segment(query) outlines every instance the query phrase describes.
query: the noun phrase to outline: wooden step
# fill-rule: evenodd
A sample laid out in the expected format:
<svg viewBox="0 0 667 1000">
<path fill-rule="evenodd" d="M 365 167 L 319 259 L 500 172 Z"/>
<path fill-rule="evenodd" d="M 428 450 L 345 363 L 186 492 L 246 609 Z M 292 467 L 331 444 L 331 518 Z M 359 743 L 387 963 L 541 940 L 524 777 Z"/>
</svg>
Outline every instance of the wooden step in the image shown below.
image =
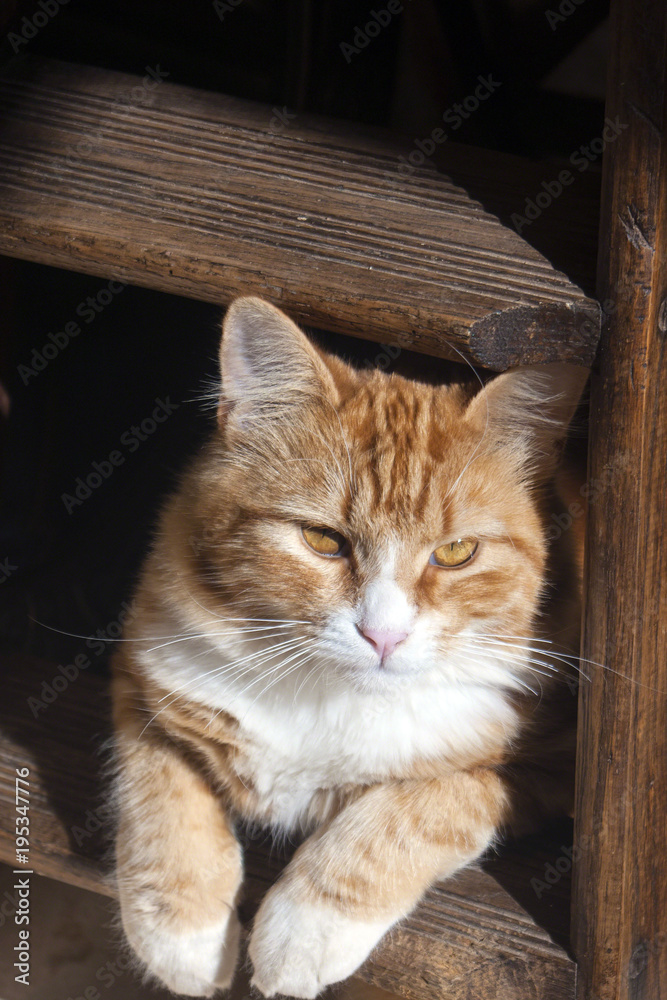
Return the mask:
<svg viewBox="0 0 667 1000">
<path fill-rule="evenodd" d="M 224 304 L 238 294 L 261 294 L 310 325 L 452 358 L 458 349 L 475 362 L 492 369 L 559 359 L 590 364 L 599 335 L 599 306 L 509 226 L 504 225 L 465 190 L 466 161 L 477 178 L 483 161 L 484 189 L 492 202 L 495 176 L 505 205 L 509 172 L 506 160 L 452 145 L 440 152 L 455 165 L 452 176 L 429 169 L 399 170 L 415 147 L 377 132 L 160 82 L 161 67 L 148 68 L 144 79 L 100 69 L 29 58 L 15 61 L 0 82 L 0 253 Z M 563 242 L 586 243 L 594 224 L 589 211 L 580 216 L 586 232 L 564 232 L 557 204 L 550 217 Z M 535 195 L 533 179 L 522 193 Z"/>
<path fill-rule="evenodd" d="M 573 997 L 575 966 L 560 943 L 567 938 L 568 885 L 566 877 L 549 889 L 540 908 L 539 921 L 532 915 L 539 900 L 529 885 L 531 876 L 543 877 L 545 860 L 553 862 L 562 852 L 558 840 L 538 848 L 534 837 L 529 857 L 517 848 L 487 865 L 495 875 L 476 867 L 434 887 L 415 911 L 386 940 L 357 974 L 358 978 L 413 1000 L 468 1000 L 471 996 L 499 1000 L 562 1000 Z M 55 664 L 6 653 L 2 655 L 3 691 L 0 709 L 0 860 L 17 868 L 15 833 L 15 781 L 17 768 L 29 768 L 30 835 L 29 866 L 36 873 L 112 896 L 115 890 L 108 871 L 110 819 L 104 805 L 106 753 L 104 748 L 109 736 L 109 705 L 106 680 L 85 670 L 68 680 Z M 258 900 L 280 871 L 284 858 L 265 843 L 253 842 L 246 849 L 247 897 L 242 913 L 249 918 Z M 513 897 L 522 898 L 517 886 L 534 906 L 525 908 Z"/>
</svg>

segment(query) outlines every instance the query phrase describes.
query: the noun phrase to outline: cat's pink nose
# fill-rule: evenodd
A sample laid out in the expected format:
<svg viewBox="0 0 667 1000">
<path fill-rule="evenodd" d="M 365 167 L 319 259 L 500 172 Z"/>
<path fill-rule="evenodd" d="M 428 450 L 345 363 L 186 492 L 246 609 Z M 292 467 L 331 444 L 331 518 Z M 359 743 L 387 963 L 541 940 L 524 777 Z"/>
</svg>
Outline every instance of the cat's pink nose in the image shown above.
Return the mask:
<svg viewBox="0 0 667 1000">
<path fill-rule="evenodd" d="M 382 660 L 386 657 L 390 655 L 399 644 L 408 637 L 409 632 L 387 631 L 364 627 L 360 627 L 361 632 L 374 648 Z"/>
</svg>

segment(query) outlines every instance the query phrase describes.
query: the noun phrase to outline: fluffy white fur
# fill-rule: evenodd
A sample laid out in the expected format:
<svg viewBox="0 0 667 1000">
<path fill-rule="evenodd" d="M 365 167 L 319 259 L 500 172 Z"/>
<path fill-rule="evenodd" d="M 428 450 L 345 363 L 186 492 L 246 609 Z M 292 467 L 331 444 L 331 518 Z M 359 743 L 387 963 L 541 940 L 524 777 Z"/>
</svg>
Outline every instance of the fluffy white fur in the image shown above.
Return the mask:
<svg viewBox="0 0 667 1000">
<path fill-rule="evenodd" d="M 249 953 L 254 969 L 252 983 L 266 998 L 278 994 L 311 1000 L 325 987 L 346 978 L 365 960 L 384 934 L 400 915 L 380 922 L 354 920 L 322 904 L 309 904 L 297 899 L 294 887 L 279 884 L 267 894 L 258 913 L 249 946 Z"/>
<path fill-rule="evenodd" d="M 240 926 L 236 913 L 228 911 L 218 923 L 193 933 L 185 934 L 175 934 L 167 930 L 159 921 L 144 916 L 129 918 L 124 912 L 123 919 L 126 935 L 137 956 L 150 972 L 150 978 L 155 977 L 175 993 L 187 996 L 212 996 L 220 989 L 226 989 L 231 985 L 237 960 L 240 932 Z"/>
</svg>

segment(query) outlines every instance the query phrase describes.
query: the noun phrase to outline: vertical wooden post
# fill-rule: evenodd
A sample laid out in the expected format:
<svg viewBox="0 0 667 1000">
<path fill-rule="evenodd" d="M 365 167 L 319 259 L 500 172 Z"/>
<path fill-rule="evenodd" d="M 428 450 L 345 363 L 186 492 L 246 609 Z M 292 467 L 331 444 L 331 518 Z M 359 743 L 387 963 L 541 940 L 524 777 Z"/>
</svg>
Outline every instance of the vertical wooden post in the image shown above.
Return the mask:
<svg viewBox="0 0 667 1000">
<path fill-rule="evenodd" d="M 583 657 L 609 667 L 608 671 L 582 662 L 592 681 L 581 685 L 575 835 L 579 848 L 573 895 L 573 945 L 579 966 L 577 1000 L 662 1000 L 667 997 L 667 140 L 667 5 L 664 0 L 613 0 L 607 108 L 608 145 L 605 151 L 598 292 L 607 315 L 591 391 L 590 481 L 592 490 L 587 547 Z"/>
</svg>

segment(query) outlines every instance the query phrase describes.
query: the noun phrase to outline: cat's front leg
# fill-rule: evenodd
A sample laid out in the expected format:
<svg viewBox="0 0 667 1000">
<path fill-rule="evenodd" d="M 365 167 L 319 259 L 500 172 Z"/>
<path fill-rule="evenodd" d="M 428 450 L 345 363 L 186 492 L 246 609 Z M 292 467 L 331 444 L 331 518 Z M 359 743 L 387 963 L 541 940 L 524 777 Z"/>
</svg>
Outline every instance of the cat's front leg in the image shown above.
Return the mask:
<svg viewBox="0 0 667 1000">
<path fill-rule="evenodd" d="M 115 694 L 116 751 L 119 771 L 117 785 L 119 824 L 116 842 L 116 869 L 123 930 L 145 973 L 177 993 L 190 996 L 210 996 L 231 984 L 238 954 L 239 924 L 234 907 L 242 877 L 242 853 L 227 816 L 208 784 L 181 749 L 155 730 L 136 731 L 147 719 L 137 721 L 135 705 L 119 693 L 124 684 L 117 680 Z"/>
<path fill-rule="evenodd" d="M 345 978 L 359 967 L 392 924 L 408 914 L 431 883 L 477 858 L 491 842 L 506 812 L 507 794 L 499 776 L 489 769 L 453 774 L 445 779 L 401 782 L 371 787 L 301 846 L 279 882 L 267 893 L 258 913 L 248 950 L 254 967 L 253 983 L 266 998 L 279 993 L 301 998 L 313 998 L 328 985 Z"/>
</svg>

